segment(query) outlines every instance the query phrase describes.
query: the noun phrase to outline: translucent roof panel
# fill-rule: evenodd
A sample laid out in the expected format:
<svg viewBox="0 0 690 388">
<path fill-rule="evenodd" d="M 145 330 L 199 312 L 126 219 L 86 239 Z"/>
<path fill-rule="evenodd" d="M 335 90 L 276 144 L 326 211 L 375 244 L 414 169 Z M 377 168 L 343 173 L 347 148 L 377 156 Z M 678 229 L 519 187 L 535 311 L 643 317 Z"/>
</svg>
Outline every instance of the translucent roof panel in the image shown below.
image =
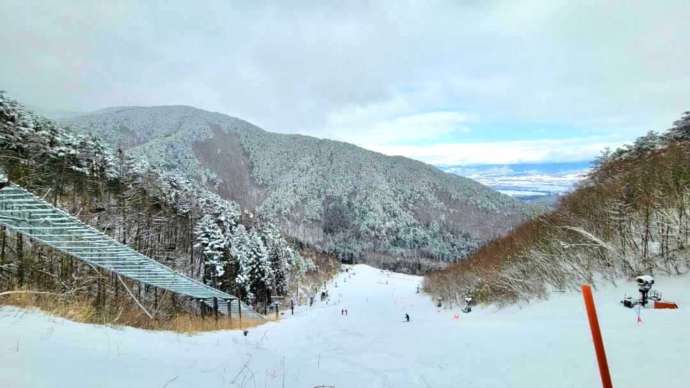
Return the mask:
<svg viewBox="0 0 690 388">
<path fill-rule="evenodd" d="M 203 299 L 211 306 L 210 300 L 215 297 L 219 299 L 220 309 L 224 314 L 228 311 L 226 301 L 233 301 L 233 314 L 239 313 L 238 299 L 234 296 L 209 286 L 176 271 L 158 262 L 115 240 L 64 211 L 59 209 L 17 185 L 11 184 L 0 189 L 0 223 L 8 228 L 89 264 L 113 272 L 142 283 L 198 299 Z M 259 315 L 246 305 L 242 304 L 242 313 L 248 315 Z"/>
</svg>

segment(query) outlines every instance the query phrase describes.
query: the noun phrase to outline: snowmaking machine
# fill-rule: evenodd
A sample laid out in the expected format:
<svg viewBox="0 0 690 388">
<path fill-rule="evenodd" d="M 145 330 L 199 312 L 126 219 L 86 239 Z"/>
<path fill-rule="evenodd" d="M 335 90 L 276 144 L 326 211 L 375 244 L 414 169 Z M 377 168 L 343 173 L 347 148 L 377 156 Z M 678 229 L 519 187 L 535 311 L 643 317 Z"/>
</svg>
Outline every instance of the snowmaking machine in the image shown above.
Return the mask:
<svg viewBox="0 0 690 388">
<path fill-rule="evenodd" d="M 472 306 L 474 305 L 474 301 L 472 297 L 471 296 L 467 296 L 463 299 L 465 300 L 465 305 L 461 311 L 464 313 L 470 313 L 472 310 Z"/>
<path fill-rule="evenodd" d="M 643 308 L 666 309 L 677 309 L 678 307 L 676 303 L 672 302 L 662 301 L 662 294 L 656 290 L 651 290 L 655 282 L 654 278 L 650 275 L 642 275 L 635 278 L 640 296 L 637 300 L 630 297 L 625 297 L 621 302 L 626 308 L 632 308 L 639 306 Z M 649 304 L 651 300 L 653 303 Z"/>
</svg>

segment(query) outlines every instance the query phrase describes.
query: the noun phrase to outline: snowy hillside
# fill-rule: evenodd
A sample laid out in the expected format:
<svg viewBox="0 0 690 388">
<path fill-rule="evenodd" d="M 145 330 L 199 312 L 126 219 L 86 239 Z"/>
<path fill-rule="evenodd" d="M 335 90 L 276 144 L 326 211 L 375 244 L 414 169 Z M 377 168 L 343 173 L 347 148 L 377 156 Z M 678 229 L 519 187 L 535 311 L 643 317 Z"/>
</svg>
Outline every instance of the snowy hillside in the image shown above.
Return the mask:
<svg viewBox="0 0 690 388">
<path fill-rule="evenodd" d="M 143 157 L 155 166 L 180 172 L 212 189 L 227 199 L 235 200 L 244 208 L 252 209 L 280 224 L 283 231 L 300 240 L 337 254 L 344 259 L 392 262 L 398 258 L 415 258 L 413 267 L 419 265 L 418 258 L 452 260 L 465 255 L 482 241 L 501 235 L 530 215 L 531 210 L 521 203 L 469 179 L 441 172 L 435 167 L 405 158 L 384 156 L 349 144 L 303 136 L 270 133 L 239 119 L 184 106 L 111 108 L 65 122 L 83 132 L 92 132 Z"/>
<path fill-rule="evenodd" d="M 459 311 L 438 310 L 425 295 L 415 293 L 422 278 L 385 272 L 363 265 L 356 265 L 330 283 L 330 300 L 296 311 L 296 315 L 252 329 L 245 338 L 240 331 L 215 332 L 193 336 L 79 324 L 33 312 L 7 307 L 0 308 L 0 386 L 7 387 L 208 387 L 506 387 L 599 387 L 599 378 L 581 296 L 577 293 L 553 294 L 550 300 L 523 306 L 502 309 L 476 307 L 472 313 L 455 316 Z M 690 339 L 686 333 L 690 323 L 690 278 L 657 279 L 657 287 L 682 307 L 678 310 L 644 310 L 638 324 L 635 311 L 623 308 L 618 302 L 624 294 L 635 292 L 635 286 L 629 283 L 619 283 L 618 288 L 608 285 L 594 293 L 615 387 L 686 387 L 690 377 L 686 355 L 690 353 Z M 403 314 L 411 314 L 411 322 L 403 323 Z M 348 316 L 341 316 L 341 309 L 348 309 Z"/>
<path fill-rule="evenodd" d="M 630 278 L 643 274 L 681 275 L 689 272 L 690 215 L 690 112 L 686 112 L 664 133 L 649 132 L 632 143 L 613 150 L 606 150 L 593 164 L 586 178 L 577 188 L 560 199 L 555 209 L 520 225 L 505 236 L 487 243 L 464 260 L 428 276 L 425 286 L 430 293 L 452 300 L 468 293 L 483 301 L 512 303 L 546 294 L 549 288 L 568 289 L 577 288 L 582 281 L 591 282 L 599 276 L 611 279 Z"/>
<path fill-rule="evenodd" d="M 264 220 L 258 221 L 235 203 L 174 172 L 152 167 L 144 160 L 116 151 L 96 136 L 77 134 L 35 114 L 0 91 L 0 169 L 13 182 L 50 201 L 53 205 L 67 210 L 82 220 L 146 255 L 209 285 L 234 294 L 253 304 L 270 302 L 270 296 L 285 296 L 299 284 L 306 272 L 316 272 L 320 269 L 309 258 L 301 257 L 298 247 L 290 244 L 275 226 Z M 75 266 L 57 271 L 48 256 L 36 255 L 37 247 L 30 240 L 26 243 L 0 227 L 0 290 L 18 287 L 64 290 L 67 285 L 62 278 L 52 277 L 53 283 L 46 282 L 45 275 L 57 272 L 71 282 L 79 282 L 79 268 Z M 24 261 L 25 254 L 40 258 L 27 265 Z M 89 287 L 74 286 L 88 291 Z"/>
</svg>

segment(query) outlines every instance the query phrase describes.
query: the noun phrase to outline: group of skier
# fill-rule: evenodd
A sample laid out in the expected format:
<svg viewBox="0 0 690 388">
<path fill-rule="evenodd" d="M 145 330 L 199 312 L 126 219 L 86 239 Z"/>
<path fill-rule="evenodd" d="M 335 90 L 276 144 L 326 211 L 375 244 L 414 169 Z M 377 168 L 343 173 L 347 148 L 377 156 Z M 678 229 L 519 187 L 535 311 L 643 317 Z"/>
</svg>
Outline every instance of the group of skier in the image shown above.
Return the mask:
<svg viewBox="0 0 690 388">
<path fill-rule="evenodd" d="M 309 297 L 309 304 L 310 308 L 314 304 L 316 294 L 320 297 L 320 302 L 328 302 L 329 298 L 328 290 L 322 289 L 319 293 L 316 292 Z M 290 299 L 289 304 L 290 314 L 294 316 L 295 308 L 296 303 L 294 299 Z M 341 316 L 345 317 L 349 316 L 349 310 L 346 308 L 341 308 L 340 312 Z M 403 317 L 403 322 L 411 322 L 411 318 L 410 314 L 406 312 Z M 248 332 L 246 330 L 243 334 L 247 336 Z M 419 294 L 420 289 L 418 285 L 417 290 Z M 348 272 L 350 271 L 346 270 Z"/>
</svg>

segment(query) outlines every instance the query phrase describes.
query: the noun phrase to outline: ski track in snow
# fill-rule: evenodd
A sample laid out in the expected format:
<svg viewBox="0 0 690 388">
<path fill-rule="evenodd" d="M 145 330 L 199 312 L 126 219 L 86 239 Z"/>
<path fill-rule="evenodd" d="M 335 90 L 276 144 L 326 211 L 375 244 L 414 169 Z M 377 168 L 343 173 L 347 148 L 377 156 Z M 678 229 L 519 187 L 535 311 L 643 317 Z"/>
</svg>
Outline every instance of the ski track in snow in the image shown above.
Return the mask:
<svg viewBox="0 0 690 388">
<path fill-rule="evenodd" d="M 36 312 L 9 307 L 0 308 L 0 387 L 167 387 L 284 387 L 300 387 L 331 386 L 338 387 L 598 387 L 600 382 L 581 295 L 575 292 L 554 293 L 549 300 L 509 308 L 475 307 L 472 313 L 453 319 L 458 310 L 438 310 L 427 295 L 415 293 L 421 277 L 389 273 L 363 265 L 356 265 L 330 283 L 330 303 L 316 301 L 313 307 L 299 307 L 293 316 L 252 329 L 246 338 L 240 331 L 223 331 L 191 335 L 75 323 Z M 680 310 L 642 310 L 642 324 L 637 324 L 635 310 L 625 309 L 618 303 L 625 293 L 635 294 L 634 283 L 624 282 L 594 291 L 615 387 L 687 387 L 690 377 L 690 278 L 658 278 L 656 286 L 667 298 L 680 304 Z M 341 308 L 349 309 L 349 317 L 340 316 Z M 411 317 L 411 323 L 402 322 L 406 311 Z"/>
</svg>

